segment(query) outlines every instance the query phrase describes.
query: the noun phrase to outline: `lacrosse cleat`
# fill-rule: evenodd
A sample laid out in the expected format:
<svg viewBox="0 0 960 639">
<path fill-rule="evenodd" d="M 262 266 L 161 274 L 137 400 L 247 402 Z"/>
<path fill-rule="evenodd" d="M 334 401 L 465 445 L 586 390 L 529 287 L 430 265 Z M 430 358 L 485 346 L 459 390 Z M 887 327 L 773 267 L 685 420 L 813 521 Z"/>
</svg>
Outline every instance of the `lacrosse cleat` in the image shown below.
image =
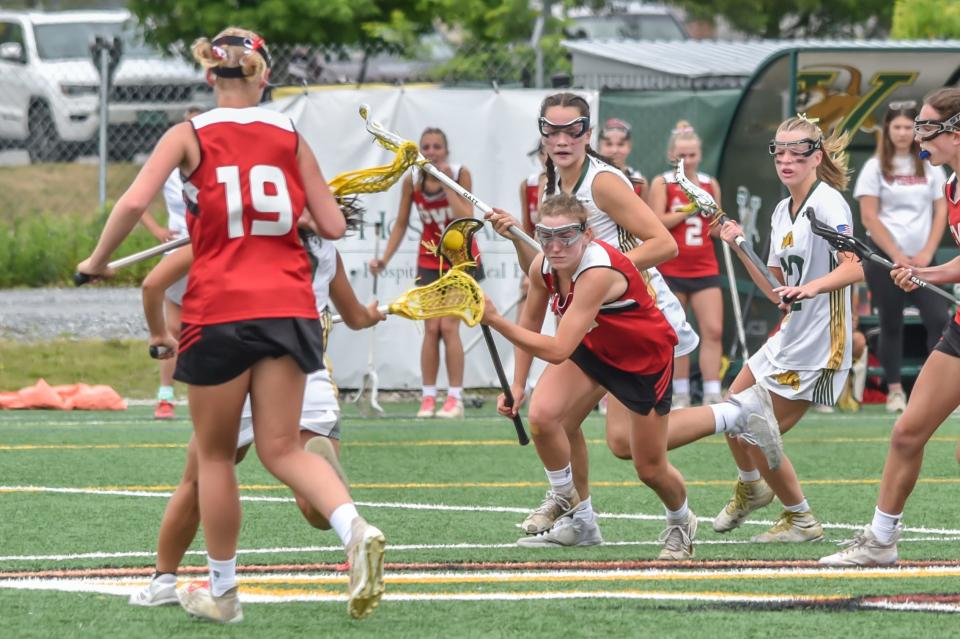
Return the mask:
<svg viewBox="0 0 960 639">
<path fill-rule="evenodd" d="M 436 417 L 449 419 L 464 418 L 464 406 L 462 400 L 448 396 L 440 410 L 436 412 Z"/>
<path fill-rule="evenodd" d="M 588 546 L 601 545 L 603 541 L 595 516 L 589 521 L 571 516 L 567 516 L 556 520 L 552 528 L 543 532 L 518 539 L 517 545 L 523 547 L 538 548 Z"/>
<path fill-rule="evenodd" d="M 175 419 L 175 407 L 173 403 L 167 400 L 159 400 L 156 406 L 154 414 L 154 419 L 159 420 L 171 420 Z"/>
<path fill-rule="evenodd" d="M 718 533 L 728 532 L 740 526 L 750 513 L 770 504 L 774 498 L 774 493 L 763 479 L 745 482 L 738 479 L 735 488 L 735 493 L 715 518 L 713 524 L 713 529 Z"/>
<path fill-rule="evenodd" d="M 682 561 L 691 559 L 695 553 L 693 544 L 698 526 L 698 520 L 693 512 L 689 510 L 687 522 L 683 524 L 669 524 L 658 539 L 663 545 L 657 560 L 665 560 Z"/>
<path fill-rule="evenodd" d="M 810 511 L 799 513 L 784 510 L 780 517 L 774 525 L 765 532 L 752 537 L 751 541 L 759 543 L 795 543 L 821 541 L 824 537 L 821 525 Z"/>
<path fill-rule="evenodd" d="M 155 576 L 146 587 L 129 597 L 128 602 L 131 605 L 146 607 L 152 607 L 177 604 L 179 602 L 177 594 L 176 583 L 175 579 L 171 582 L 162 582 Z"/>
<path fill-rule="evenodd" d="M 417 414 L 417 418 L 430 418 L 435 416 L 436 410 L 436 398 L 432 396 L 427 396 L 422 399 L 420 407 Z"/>
<path fill-rule="evenodd" d="M 330 464 L 345 487 L 349 488 L 349 484 L 345 472 L 340 463 L 335 449 L 329 438 L 319 435 L 308 440 L 304 447 L 306 451 L 323 458 Z"/>
<path fill-rule="evenodd" d="M 562 493 L 552 490 L 547 491 L 544 499 L 538 507 L 528 515 L 521 525 L 524 532 L 530 535 L 538 534 L 550 530 L 557 520 L 573 513 L 581 501 L 575 488 L 571 488 L 569 493 Z"/>
<path fill-rule="evenodd" d="M 870 525 L 866 525 L 860 533 L 851 540 L 844 543 L 845 548 L 834 554 L 823 557 L 819 560 L 819 564 L 831 566 L 889 566 L 895 564 L 898 560 L 897 542 L 901 535 L 903 529 L 902 525 L 898 525 L 889 543 L 885 544 L 878 541 Z"/>
<path fill-rule="evenodd" d="M 780 465 L 783 454 L 782 441 L 779 424 L 773 409 L 772 401 L 769 391 L 758 383 L 741 392 L 731 395 L 729 401 L 740 405 L 742 410 L 735 425 L 735 430 L 727 433 L 749 444 L 756 445 L 763 453 L 771 470 L 776 470 Z"/>
<path fill-rule="evenodd" d="M 349 565 L 348 612 L 353 619 L 361 619 L 369 616 L 378 605 L 384 592 L 384 561 L 385 539 L 381 531 L 358 516 L 351 522 L 351 539 L 346 549 Z"/>
<path fill-rule="evenodd" d="M 237 587 L 232 588 L 219 597 L 213 595 L 210 589 L 209 582 L 205 581 L 193 581 L 183 588 L 177 590 L 177 595 L 183 609 L 193 617 L 224 623 L 239 623 L 243 618 Z"/>
</svg>

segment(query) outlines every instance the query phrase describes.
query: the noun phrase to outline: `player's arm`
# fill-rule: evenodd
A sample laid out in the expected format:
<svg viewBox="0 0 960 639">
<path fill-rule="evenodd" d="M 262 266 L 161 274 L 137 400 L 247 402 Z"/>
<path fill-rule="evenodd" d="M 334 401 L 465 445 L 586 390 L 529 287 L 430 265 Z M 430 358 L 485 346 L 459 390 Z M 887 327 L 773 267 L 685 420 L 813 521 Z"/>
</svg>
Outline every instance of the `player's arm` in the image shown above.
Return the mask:
<svg viewBox="0 0 960 639">
<path fill-rule="evenodd" d="M 666 181 L 663 177 L 658 175 L 653 181 L 650 188 L 649 203 L 649 207 L 656 215 L 667 229 L 671 229 L 681 223 L 688 216 L 684 211 L 674 212 L 668 210 Z"/>
<path fill-rule="evenodd" d="M 614 174 L 604 171 L 595 178 L 593 185 L 593 194 L 598 207 L 609 215 L 620 226 L 640 240 L 642 244 L 626 253 L 627 257 L 641 270 L 654 266 L 674 257 L 678 254 L 677 244 L 670 232 L 657 217 L 648 205 L 624 182 Z"/>
<path fill-rule="evenodd" d="M 947 218 L 947 202 L 945 197 L 941 197 L 933 201 L 933 221 L 931 227 L 930 234 L 925 245 L 917 255 L 913 257 L 913 262 L 919 267 L 926 267 L 933 261 L 948 223 Z"/>
<path fill-rule="evenodd" d="M 526 330 L 539 333 L 542 329 L 549 299 L 549 295 L 540 272 L 542 264 L 542 256 L 538 256 L 533 262 L 528 273 L 528 279 L 529 283 L 526 300 L 518 320 L 518 325 Z M 524 390 L 532 364 L 533 356 L 522 348 L 516 347 L 514 361 L 514 386 Z"/>
<path fill-rule="evenodd" d="M 330 296 L 331 300 L 347 326 L 354 330 L 366 328 L 386 319 L 385 315 L 377 309 L 377 300 L 372 301 L 369 305 L 365 306 L 358 300 L 345 272 L 341 257 L 338 252 L 336 258 L 336 272 L 330 284 Z"/>
<path fill-rule="evenodd" d="M 776 294 L 793 301 L 811 298 L 822 293 L 827 293 L 864 280 L 862 265 L 858 257 L 854 253 L 837 252 L 838 265 L 826 275 L 808 282 L 800 286 L 784 286 L 774 290 Z"/>
<path fill-rule="evenodd" d="M 187 275 L 193 260 L 192 246 L 188 244 L 164 257 L 151 271 L 144 280 L 142 284 L 142 300 L 146 322 L 150 333 L 150 345 L 176 346 L 176 342 L 169 333 L 165 323 L 164 310 L 164 299 L 166 290 L 180 279 Z"/>
<path fill-rule="evenodd" d="M 302 135 L 298 134 L 299 142 L 297 157 L 298 167 L 302 177 L 305 192 L 307 213 L 312 216 L 316 226 L 316 231 L 319 236 L 326 239 L 339 239 L 346 232 L 346 222 L 317 162 L 316 158 L 309 145 Z"/>
<path fill-rule="evenodd" d="M 161 243 L 174 239 L 174 235 L 169 229 L 165 228 L 159 224 L 152 214 L 145 211 L 140 221 L 147 230 Z"/>
</svg>

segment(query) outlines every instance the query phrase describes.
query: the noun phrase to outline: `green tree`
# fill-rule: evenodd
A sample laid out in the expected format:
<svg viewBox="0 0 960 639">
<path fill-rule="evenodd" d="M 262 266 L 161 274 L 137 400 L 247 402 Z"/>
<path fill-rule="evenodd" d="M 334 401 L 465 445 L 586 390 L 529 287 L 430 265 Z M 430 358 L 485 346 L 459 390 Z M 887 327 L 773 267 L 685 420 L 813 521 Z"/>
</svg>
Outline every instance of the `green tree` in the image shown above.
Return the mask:
<svg viewBox="0 0 960 639">
<path fill-rule="evenodd" d="M 893 18 L 892 37 L 901 39 L 960 38 L 960 4 L 955 0 L 896 0 Z"/>
<path fill-rule="evenodd" d="M 672 0 L 673 4 L 685 8 L 694 18 L 711 20 L 719 16 L 725 17 L 735 29 L 749 34 L 766 38 L 816 37 L 830 37 L 850 35 L 861 29 L 866 36 L 878 36 L 887 32 L 891 23 L 893 6 L 890 0 Z"/>
</svg>

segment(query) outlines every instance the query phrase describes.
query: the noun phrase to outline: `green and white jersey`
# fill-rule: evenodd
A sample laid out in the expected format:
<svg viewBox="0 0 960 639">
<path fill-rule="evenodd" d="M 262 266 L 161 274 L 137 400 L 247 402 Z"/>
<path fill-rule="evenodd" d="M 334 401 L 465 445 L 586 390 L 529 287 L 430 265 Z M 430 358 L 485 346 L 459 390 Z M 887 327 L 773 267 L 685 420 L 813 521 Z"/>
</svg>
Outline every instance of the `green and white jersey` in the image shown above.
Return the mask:
<svg viewBox="0 0 960 639">
<path fill-rule="evenodd" d="M 767 356 L 777 367 L 790 371 L 826 369 L 831 370 L 845 370 L 851 367 L 852 322 L 851 293 L 850 286 L 796 302 L 781 323 L 780 330 L 763 345 Z M 842 233 L 852 233 L 852 215 L 849 207 L 840 193 L 829 185 L 818 181 L 814 185 L 794 220 L 790 214 L 792 198 L 783 199 L 777 206 L 772 216 L 771 246 L 767 264 L 782 269 L 786 285 L 800 286 L 826 275 L 838 265 L 837 253 L 824 239 L 813 234 L 808 217 L 802 213 L 810 206 L 819 220 Z"/>
</svg>

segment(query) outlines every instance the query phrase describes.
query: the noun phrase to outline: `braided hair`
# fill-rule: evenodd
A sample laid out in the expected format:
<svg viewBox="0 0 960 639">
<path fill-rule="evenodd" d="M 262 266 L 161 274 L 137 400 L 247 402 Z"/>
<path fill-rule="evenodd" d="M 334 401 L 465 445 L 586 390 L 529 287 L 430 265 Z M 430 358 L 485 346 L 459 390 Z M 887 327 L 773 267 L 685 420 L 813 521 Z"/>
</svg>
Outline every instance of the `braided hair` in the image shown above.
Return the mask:
<svg viewBox="0 0 960 639">
<path fill-rule="evenodd" d="M 542 101 L 540 109 L 540 117 L 544 117 L 547 110 L 551 107 L 572 107 L 577 109 L 582 117 L 590 118 L 590 108 L 587 100 L 576 94 L 568 92 L 563 92 L 548 96 Z M 546 181 L 545 195 L 553 195 L 556 191 L 556 168 L 549 153 L 545 164 Z M 609 164 L 613 164 L 610 160 L 597 152 L 588 143 L 586 147 L 586 154 Z"/>
</svg>

